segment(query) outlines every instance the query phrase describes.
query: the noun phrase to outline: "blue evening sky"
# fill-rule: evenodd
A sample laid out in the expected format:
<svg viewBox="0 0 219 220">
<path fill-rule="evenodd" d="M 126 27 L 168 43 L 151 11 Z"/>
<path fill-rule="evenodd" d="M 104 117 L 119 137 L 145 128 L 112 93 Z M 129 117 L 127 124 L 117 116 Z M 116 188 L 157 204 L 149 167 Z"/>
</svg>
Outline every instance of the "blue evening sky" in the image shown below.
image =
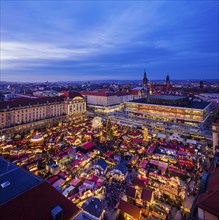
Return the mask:
<svg viewBox="0 0 219 220">
<path fill-rule="evenodd" d="M 171 79 L 218 79 L 219 69 L 218 20 L 218 1 L 190 1 L 105 1 L 68 1 L 58 0 L 54 1 L 34 0 L 2 0 L 0 13 L 1 27 L 1 77 L 3 81 L 59 81 L 119 79 L 136 80 L 142 80 L 144 68 L 146 68 L 148 80 L 164 79 L 168 71 Z"/>
</svg>

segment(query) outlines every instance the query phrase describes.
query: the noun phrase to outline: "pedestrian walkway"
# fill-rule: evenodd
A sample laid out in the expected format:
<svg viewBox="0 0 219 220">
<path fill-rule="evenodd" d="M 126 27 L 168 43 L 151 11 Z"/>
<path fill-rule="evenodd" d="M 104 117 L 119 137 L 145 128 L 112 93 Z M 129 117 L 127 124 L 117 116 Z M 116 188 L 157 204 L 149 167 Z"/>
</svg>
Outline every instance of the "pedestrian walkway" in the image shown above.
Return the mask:
<svg viewBox="0 0 219 220">
<path fill-rule="evenodd" d="M 180 211 L 177 211 L 176 216 L 175 214 L 174 220 L 181 220 L 182 219 Z"/>
</svg>

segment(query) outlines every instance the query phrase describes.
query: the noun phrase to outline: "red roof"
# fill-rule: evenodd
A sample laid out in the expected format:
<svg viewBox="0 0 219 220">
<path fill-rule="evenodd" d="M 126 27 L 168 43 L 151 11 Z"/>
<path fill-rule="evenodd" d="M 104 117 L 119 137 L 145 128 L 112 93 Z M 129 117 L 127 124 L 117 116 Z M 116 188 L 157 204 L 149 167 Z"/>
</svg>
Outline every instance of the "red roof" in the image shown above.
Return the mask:
<svg viewBox="0 0 219 220">
<path fill-rule="evenodd" d="M 47 181 L 52 184 L 57 180 L 60 178 L 57 176 L 52 176 L 54 177 L 50 177 Z"/>
<path fill-rule="evenodd" d="M 42 183 L 18 196 L 16 198 L 1 206 L 0 207 L 1 219 L 8 220 L 15 219 L 30 220 L 39 219 L 43 219 L 52 220 L 51 210 L 58 205 L 63 209 L 63 219 L 71 219 L 75 216 L 80 212 L 80 208 L 79 208 L 66 198 L 54 188 L 47 182 L 42 182 Z"/>
<path fill-rule="evenodd" d="M 120 200 L 120 202 L 118 208 L 119 209 L 123 212 L 127 213 L 128 214 L 134 218 L 135 219 L 139 219 L 140 215 L 140 208 L 137 207 L 123 200 Z"/>
<path fill-rule="evenodd" d="M 94 95 L 92 96 L 122 96 L 131 95 L 131 93 L 123 92 L 118 92 L 114 93 L 106 90 L 103 90 L 99 91 L 85 91 L 79 92 L 83 95 L 88 96 Z"/>
<path fill-rule="evenodd" d="M 140 90 L 131 90 L 131 93 L 135 95 L 138 95 L 139 91 Z"/>
<path fill-rule="evenodd" d="M 142 191 L 142 193 L 141 197 L 144 201 L 151 202 L 152 197 L 153 193 L 153 191 L 146 188 L 145 187 Z"/>
<path fill-rule="evenodd" d="M 39 105 L 53 103 L 59 103 L 64 101 L 64 96 L 58 96 L 56 97 L 46 97 L 34 99 L 25 98 L 21 98 L 8 101 L 4 101 L 0 102 L 0 109 L 6 109 L 7 107 L 12 108 L 22 107 L 25 106 L 25 107 L 28 106 Z"/>
<path fill-rule="evenodd" d="M 219 186 L 218 189 L 211 192 L 212 191 L 203 194 L 199 197 L 196 205 L 202 209 L 210 213 L 211 213 L 216 216 L 219 217 Z"/>
<path fill-rule="evenodd" d="M 108 157 L 110 157 L 113 153 L 114 152 L 108 151 L 105 155 Z"/>
<path fill-rule="evenodd" d="M 69 98 L 82 97 L 82 95 L 78 92 L 69 92 L 68 96 L 69 94 Z"/>
<path fill-rule="evenodd" d="M 144 187 L 144 183 L 141 179 L 137 178 L 136 178 L 132 181 L 132 185 L 135 186 L 142 187 L 143 188 Z"/>
<path fill-rule="evenodd" d="M 127 186 L 126 190 L 126 194 L 128 197 L 135 198 L 136 190 L 135 188 L 128 186 Z"/>
<path fill-rule="evenodd" d="M 75 166 L 82 163 L 82 161 L 80 160 L 76 160 L 72 162 L 71 165 L 74 166 Z"/>
<path fill-rule="evenodd" d="M 138 144 L 142 143 L 142 140 L 140 139 L 133 139 L 134 144 L 135 143 L 139 143 Z"/>
<path fill-rule="evenodd" d="M 114 93 L 109 93 L 108 91 L 108 93 L 104 91 L 94 92 L 96 91 L 88 91 L 90 92 L 86 91 L 81 92 L 82 95 L 91 96 L 91 95 L 96 96 L 116 96 L 116 94 Z"/>
<path fill-rule="evenodd" d="M 207 191 L 199 196 L 196 206 L 197 206 L 218 217 L 219 217 L 219 167 L 217 167 L 209 172 L 209 178 L 207 187 Z"/>
<path fill-rule="evenodd" d="M 133 132 L 129 135 L 133 136 L 137 136 L 141 134 L 137 132 Z"/>
<path fill-rule="evenodd" d="M 83 149 L 88 150 L 92 148 L 93 146 L 94 148 L 94 144 L 92 142 L 88 142 L 82 145 L 82 147 Z"/>
</svg>

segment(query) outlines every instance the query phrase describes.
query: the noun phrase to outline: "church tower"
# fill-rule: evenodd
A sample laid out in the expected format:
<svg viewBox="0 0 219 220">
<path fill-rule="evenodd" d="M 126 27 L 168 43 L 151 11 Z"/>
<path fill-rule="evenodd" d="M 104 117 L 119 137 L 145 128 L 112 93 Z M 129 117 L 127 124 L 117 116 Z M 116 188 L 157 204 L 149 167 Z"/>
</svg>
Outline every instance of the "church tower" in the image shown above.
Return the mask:
<svg viewBox="0 0 219 220">
<path fill-rule="evenodd" d="M 145 87 L 149 86 L 148 85 L 148 80 L 146 74 L 146 70 L 144 68 L 144 77 L 142 82 L 142 86 Z"/>
<path fill-rule="evenodd" d="M 169 74 L 167 74 L 166 79 L 166 85 L 167 87 L 170 83 L 170 79 Z"/>
<path fill-rule="evenodd" d="M 203 89 L 204 87 L 204 83 L 201 79 L 200 84 L 200 89 Z"/>
<path fill-rule="evenodd" d="M 166 79 L 166 92 L 170 91 L 171 87 L 170 83 L 170 79 L 169 74 L 167 74 Z"/>
</svg>

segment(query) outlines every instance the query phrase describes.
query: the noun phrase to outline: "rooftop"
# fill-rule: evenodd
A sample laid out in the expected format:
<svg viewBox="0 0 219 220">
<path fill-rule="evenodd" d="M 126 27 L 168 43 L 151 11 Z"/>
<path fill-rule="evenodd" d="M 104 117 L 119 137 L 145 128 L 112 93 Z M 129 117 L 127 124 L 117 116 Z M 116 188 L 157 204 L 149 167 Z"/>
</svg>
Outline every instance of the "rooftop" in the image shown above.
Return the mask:
<svg viewBox="0 0 219 220">
<path fill-rule="evenodd" d="M 68 220 L 73 219 L 80 211 L 80 209 L 48 183 L 49 182 L 42 182 L 37 186 L 26 192 L 21 194 L 11 201 L 5 204 L 0 206 L 1 219 L 7 220 L 12 219 L 17 219 L 18 215 L 20 219 L 26 220 L 37 219 L 45 219 L 52 220 L 51 210 L 55 208 L 58 204 L 63 210 L 63 219 Z"/>
<path fill-rule="evenodd" d="M 43 181 L 37 177 L 26 171 L 9 163 L 0 157 L 0 171 L 1 169 L 0 178 L 0 207 L 1 219 L 7 220 L 12 219 L 21 219 L 25 220 L 38 219 L 52 219 L 51 210 L 58 206 L 60 206 L 63 211 L 63 219 L 71 219 L 79 213 L 80 209 L 59 192 L 47 182 Z M 9 164 L 9 168 L 5 169 L 6 164 Z"/>
<path fill-rule="evenodd" d="M 120 202 L 118 208 L 119 209 L 123 212 L 127 213 L 128 214 L 134 218 L 135 219 L 139 219 L 140 215 L 140 208 L 138 208 L 138 207 L 127 202 L 123 200 L 120 200 Z"/>
<path fill-rule="evenodd" d="M 200 194 L 197 201 L 196 206 L 197 206 L 208 212 L 212 213 L 214 215 L 219 217 L 219 167 L 217 167 L 212 170 L 209 171 L 208 176 L 209 176 L 207 182 L 207 188 L 205 192 Z"/>
<path fill-rule="evenodd" d="M 149 97 L 150 99 L 154 99 L 169 100 L 181 100 L 187 98 L 186 96 L 179 96 L 175 95 L 177 96 L 171 95 L 150 95 Z"/>
<path fill-rule="evenodd" d="M 125 92 L 113 92 L 107 91 L 103 90 L 105 91 L 85 91 L 79 92 L 83 95 L 88 96 L 106 96 L 104 97 L 109 96 L 122 96 L 131 95 L 131 93 Z"/>
<path fill-rule="evenodd" d="M 142 190 L 141 198 L 145 201 L 150 202 L 152 198 L 153 192 L 152 190 L 145 188 Z"/>
<path fill-rule="evenodd" d="M 96 161 L 95 165 L 102 167 L 103 170 L 107 170 L 106 169 L 108 165 L 106 161 L 104 159 L 100 158 Z"/>
<path fill-rule="evenodd" d="M 0 171 L 1 169 L 0 178 L 0 205 L 2 205 L 15 198 L 21 194 L 27 191 L 41 183 L 42 181 L 38 178 L 29 173 L 22 169 L 15 166 L 1 158 L 0 159 Z M 6 184 L 3 183 L 7 183 L 7 187 L 1 187 Z M 8 168 L 6 168 L 6 164 L 9 164 Z"/>
<path fill-rule="evenodd" d="M 157 105 L 168 106 L 179 107 L 197 109 L 203 109 L 207 107 L 210 103 L 202 101 L 199 101 L 201 102 L 187 100 L 187 97 L 183 96 L 179 96 L 159 95 L 151 95 L 147 98 L 143 98 L 130 101 L 130 103 L 148 104 Z"/>
<path fill-rule="evenodd" d="M 204 194 L 203 194 L 199 197 L 196 205 L 204 210 L 213 214 L 214 215 L 219 217 L 219 186 L 218 189 L 217 189 L 213 191 L 208 192 Z"/>
<path fill-rule="evenodd" d="M 120 163 L 116 165 L 111 169 L 114 170 L 118 170 L 125 176 L 126 175 L 128 170 L 126 166 L 122 163 Z"/>
<path fill-rule="evenodd" d="M 82 207 L 84 210 L 85 211 L 98 218 L 100 217 L 102 213 L 105 208 L 105 206 L 103 204 L 98 198 L 92 197 L 92 198 L 83 204 Z"/>
<path fill-rule="evenodd" d="M 0 110 L 6 109 L 9 108 L 14 108 L 30 106 L 36 105 L 47 104 L 52 103 L 63 102 L 65 97 L 61 96 L 56 96 L 58 97 L 46 97 L 34 99 L 24 98 L 20 98 L 8 101 L 4 101 L 0 102 Z"/>
<path fill-rule="evenodd" d="M 135 198 L 136 190 L 136 189 L 130 186 L 127 186 L 126 190 L 126 194 L 128 197 Z"/>
</svg>

